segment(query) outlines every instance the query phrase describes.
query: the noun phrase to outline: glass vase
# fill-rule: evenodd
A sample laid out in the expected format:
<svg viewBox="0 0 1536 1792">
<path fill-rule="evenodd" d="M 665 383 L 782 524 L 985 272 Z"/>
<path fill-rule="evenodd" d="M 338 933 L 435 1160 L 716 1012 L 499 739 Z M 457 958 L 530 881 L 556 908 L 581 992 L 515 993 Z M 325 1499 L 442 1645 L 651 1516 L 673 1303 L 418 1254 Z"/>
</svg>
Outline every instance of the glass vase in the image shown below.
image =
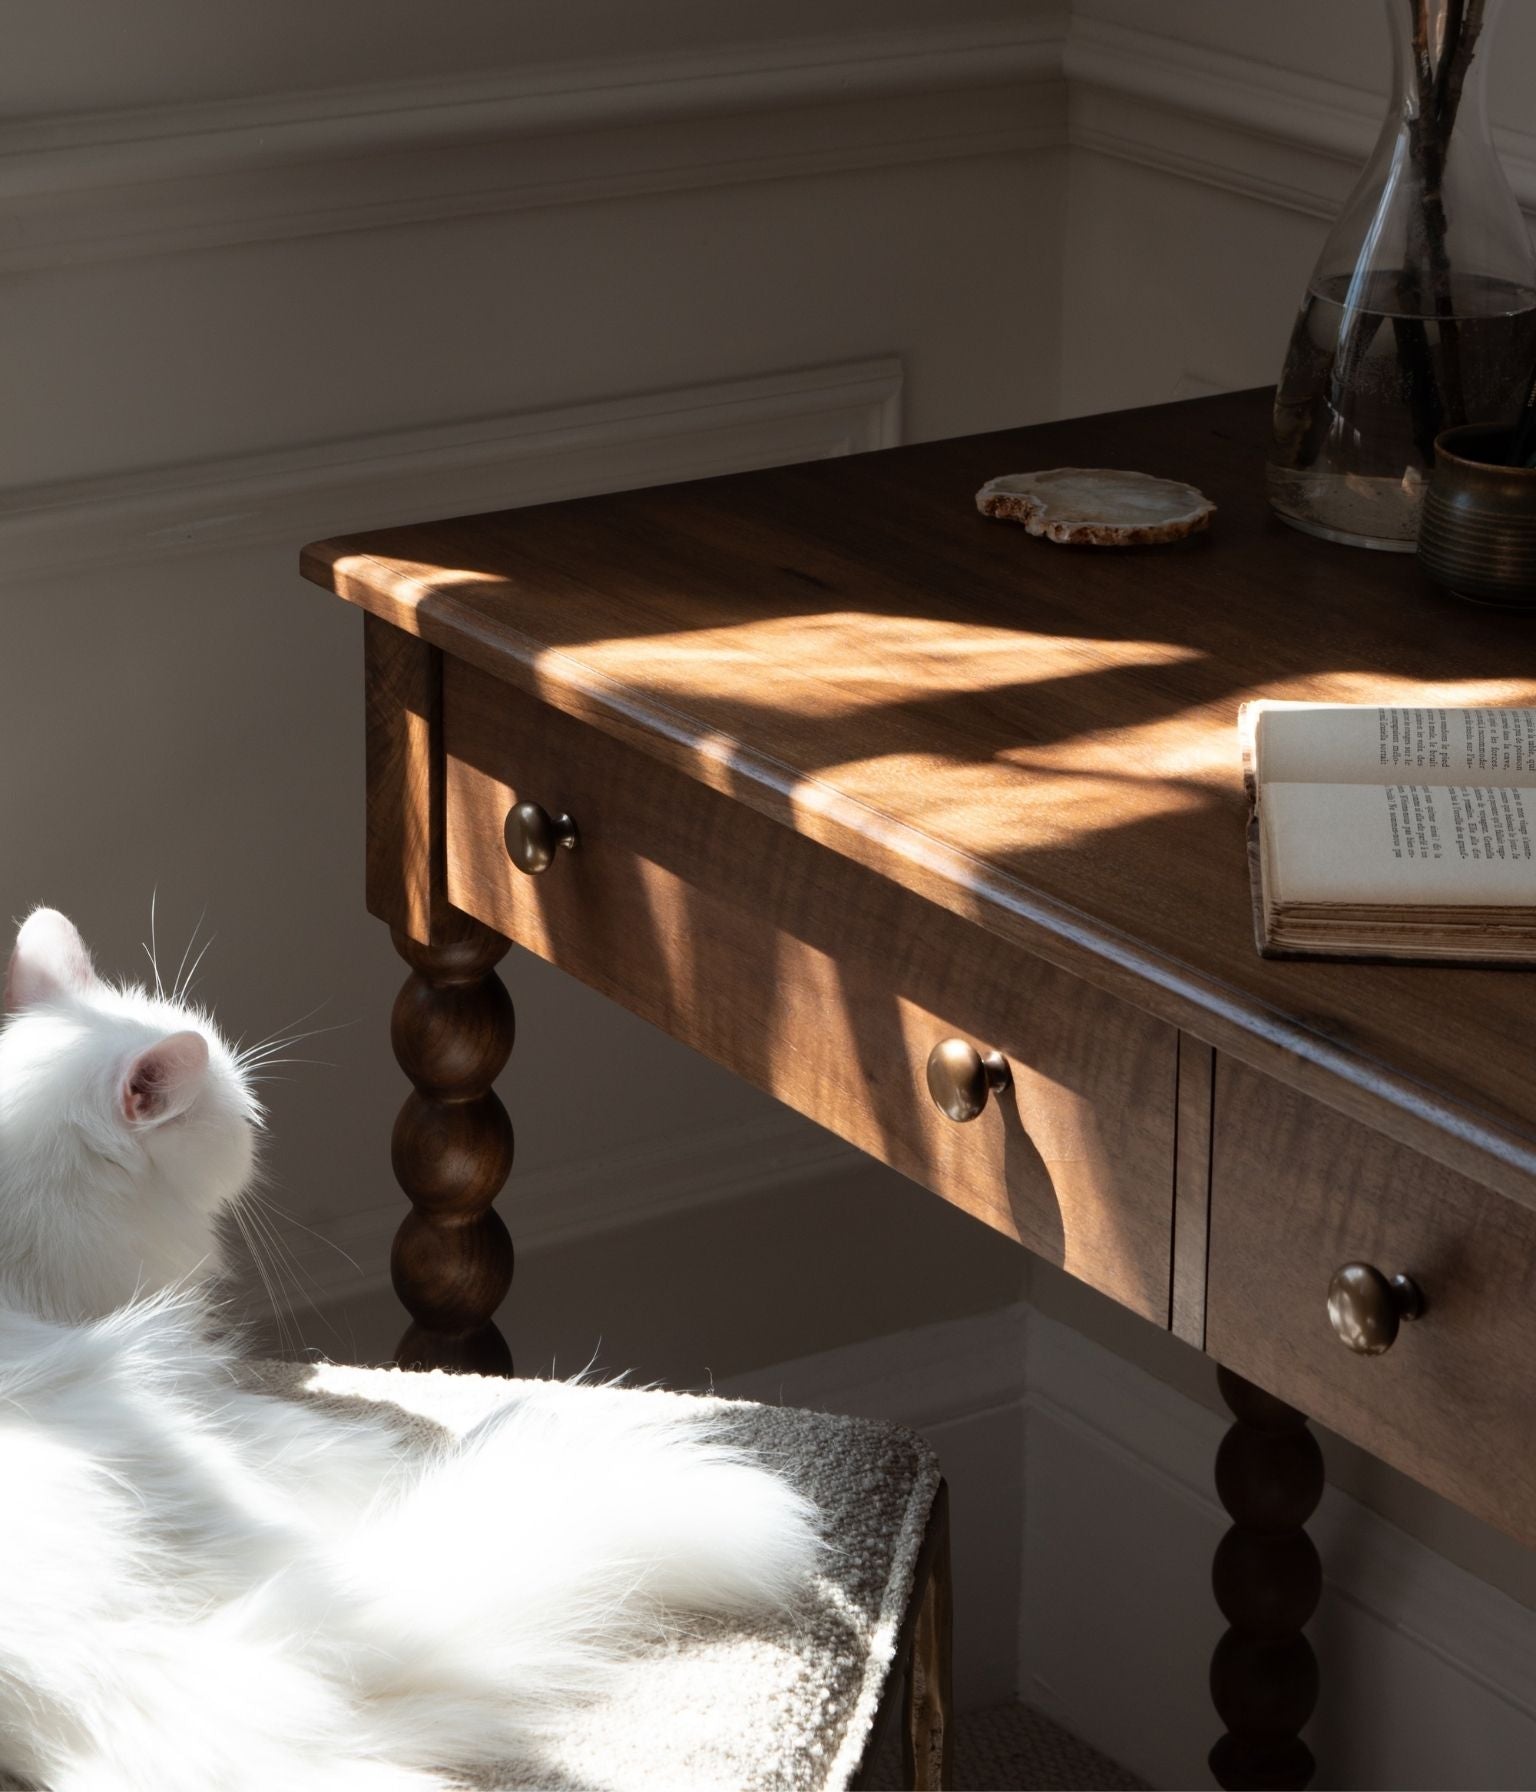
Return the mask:
<svg viewBox="0 0 1536 1792">
<path fill-rule="evenodd" d="M 1300 309 L 1277 392 L 1267 474 L 1270 505 L 1287 523 L 1332 541 L 1412 552 L 1437 433 L 1464 423 L 1512 423 L 1536 363 L 1536 256 L 1491 138 L 1484 91 L 1500 0 L 1385 0 L 1393 53 L 1393 97 L 1372 158 L 1328 238 Z"/>
</svg>

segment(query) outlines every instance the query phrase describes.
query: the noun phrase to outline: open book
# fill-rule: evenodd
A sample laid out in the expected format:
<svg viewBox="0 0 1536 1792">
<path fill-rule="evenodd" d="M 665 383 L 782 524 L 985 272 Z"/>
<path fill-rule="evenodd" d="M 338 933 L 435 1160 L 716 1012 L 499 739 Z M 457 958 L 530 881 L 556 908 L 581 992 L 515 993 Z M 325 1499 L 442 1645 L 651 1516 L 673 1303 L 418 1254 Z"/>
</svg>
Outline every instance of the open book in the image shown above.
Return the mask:
<svg viewBox="0 0 1536 1792">
<path fill-rule="evenodd" d="M 1239 712 L 1246 784 L 1254 810 L 1249 839 L 1257 940 L 1265 956 L 1310 955 L 1536 964 L 1536 709 L 1345 706 L 1256 702 Z"/>
</svg>

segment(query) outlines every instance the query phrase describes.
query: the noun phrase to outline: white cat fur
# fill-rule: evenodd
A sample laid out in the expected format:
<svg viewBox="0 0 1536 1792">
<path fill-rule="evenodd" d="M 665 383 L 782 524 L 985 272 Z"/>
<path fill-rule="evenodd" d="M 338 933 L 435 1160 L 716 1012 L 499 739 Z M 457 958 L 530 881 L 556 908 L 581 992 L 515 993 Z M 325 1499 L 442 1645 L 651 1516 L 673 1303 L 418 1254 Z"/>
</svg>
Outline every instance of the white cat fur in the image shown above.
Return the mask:
<svg viewBox="0 0 1536 1792">
<path fill-rule="evenodd" d="M 22 927 L 7 984 L 8 1021 L 0 1035 L 0 1767 L 56 1792 L 423 1792 L 441 1768 L 537 1756 L 540 1731 L 621 1671 L 625 1652 L 674 1610 L 742 1611 L 782 1605 L 804 1584 L 819 1550 L 812 1511 L 781 1481 L 716 1440 L 684 1403 L 597 1387 L 558 1393 L 532 1382 L 460 1443 L 412 1457 L 377 1418 L 347 1419 L 240 1389 L 228 1349 L 209 1341 L 193 1282 L 215 1263 L 214 1220 L 250 1172 L 256 1106 L 227 1047 L 206 1017 L 97 979 L 77 934 L 63 916 L 40 910 Z"/>
</svg>

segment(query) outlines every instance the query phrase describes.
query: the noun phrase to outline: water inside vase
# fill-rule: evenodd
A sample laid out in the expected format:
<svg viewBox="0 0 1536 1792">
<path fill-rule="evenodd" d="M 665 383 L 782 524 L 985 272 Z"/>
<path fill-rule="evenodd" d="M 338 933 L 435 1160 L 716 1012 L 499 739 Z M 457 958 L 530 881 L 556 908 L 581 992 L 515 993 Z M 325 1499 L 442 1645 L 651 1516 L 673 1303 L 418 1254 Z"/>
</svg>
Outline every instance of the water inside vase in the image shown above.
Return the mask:
<svg viewBox="0 0 1536 1792">
<path fill-rule="evenodd" d="M 1313 286 L 1302 304 L 1277 393 L 1267 475 L 1270 504 L 1285 520 L 1310 533 L 1363 546 L 1412 551 L 1436 433 L 1457 423 L 1512 421 L 1536 364 L 1536 292 L 1511 282 L 1476 276 L 1452 276 L 1449 316 L 1417 315 L 1424 307 L 1404 307 L 1398 275 L 1382 271 L 1357 284 L 1346 274 Z"/>
</svg>

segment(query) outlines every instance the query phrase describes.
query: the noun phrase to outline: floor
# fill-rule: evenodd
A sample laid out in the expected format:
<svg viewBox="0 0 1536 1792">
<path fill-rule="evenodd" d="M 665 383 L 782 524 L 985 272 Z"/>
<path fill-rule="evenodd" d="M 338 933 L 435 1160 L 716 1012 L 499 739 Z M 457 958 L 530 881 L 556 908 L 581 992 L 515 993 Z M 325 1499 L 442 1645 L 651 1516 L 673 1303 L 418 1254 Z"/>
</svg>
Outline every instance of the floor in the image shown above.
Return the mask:
<svg viewBox="0 0 1536 1792">
<path fill-rule="evenodd" d="M 959 1715 L 954 1732 L 953 1792 L 1143 1792 L 1146 1783 L 1036 1711 L 1022 1704 L 1010 1704 Z M 878 1761 L 870 1784 L 875 1792 L 891 1792 L 902 1783 L 893 1750 Z"/>
</svg>

